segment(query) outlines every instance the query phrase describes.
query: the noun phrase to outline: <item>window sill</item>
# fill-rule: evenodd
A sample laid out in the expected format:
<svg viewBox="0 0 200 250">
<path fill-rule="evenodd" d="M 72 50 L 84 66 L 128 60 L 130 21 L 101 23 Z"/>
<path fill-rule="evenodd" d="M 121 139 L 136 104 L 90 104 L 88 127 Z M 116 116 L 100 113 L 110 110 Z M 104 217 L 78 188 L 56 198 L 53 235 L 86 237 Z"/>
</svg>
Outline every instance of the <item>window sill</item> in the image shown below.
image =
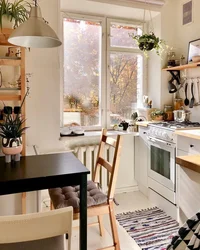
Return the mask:
<svg viewBox="0 0 200 250">
<path fill-rule="evenodd" d="M 83 136 L 66 136 L 60 137 L 60 139 L 61 141 L 70 140 L 78 139 L 79 141 L 81 138 L 90 137 L 100 137 L 101 133 L 101 131 L 86 131 Z M 109 136 L 124 135 L 139 136 L 139 133 L 137 132 L 122 131 L 108 130 L 107 135 Z"/>
</svg>

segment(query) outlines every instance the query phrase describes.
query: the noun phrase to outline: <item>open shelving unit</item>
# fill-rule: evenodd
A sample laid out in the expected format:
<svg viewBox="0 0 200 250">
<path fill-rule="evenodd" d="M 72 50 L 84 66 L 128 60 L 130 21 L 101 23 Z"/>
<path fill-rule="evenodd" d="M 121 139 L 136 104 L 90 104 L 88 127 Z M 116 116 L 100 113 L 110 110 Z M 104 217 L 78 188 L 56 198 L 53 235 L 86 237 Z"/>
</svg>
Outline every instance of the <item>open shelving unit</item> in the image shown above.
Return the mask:
<svg viewBox="0 0 200 250">
<path fill-rule="evenodd" d="M 7 56 L 1 57 L 0 58 L 0 66 L 5 66 L 20 67 L 21 83 L 21 87 L 19 88 L 14 87 L 12 88 L 0 88 L 0 101 L 22 101 L 26 93 L 25 78 L 25 48 L 20 46 L 21 56 L 20 58 L 6 57 Z M 2 28 L 1 30 L 0 28 L 0 47 L 4 46 L 9 47 L 18 47 L 18 46 L 13 45 L 8 42 L 8 38 L 13 31 L 13 29 L 10 29 L 6 28 L 7 29 Z M 26 212 L 26 193 L 22 193 L 22 213 L 25 214 Z M 22 155 L 26 155 L 26 137 L 24 133 L 22 140 L 23 140 L 23 146 Z M 25 101 L 24 103 L 21 111 L 23 116 L 25 116 L 26 105 Z M 24 126 L 26 125 L 25 123 Z"/>
<path fill-rule="evenodd" d="M 165 71 L 179 71 L 191 68 L 195 68 L 200 67 L 200 62 L 196 62 L 198 63 L 192 63 L 178 66 L 167 68 L 162 69 Z"/>
</svg>

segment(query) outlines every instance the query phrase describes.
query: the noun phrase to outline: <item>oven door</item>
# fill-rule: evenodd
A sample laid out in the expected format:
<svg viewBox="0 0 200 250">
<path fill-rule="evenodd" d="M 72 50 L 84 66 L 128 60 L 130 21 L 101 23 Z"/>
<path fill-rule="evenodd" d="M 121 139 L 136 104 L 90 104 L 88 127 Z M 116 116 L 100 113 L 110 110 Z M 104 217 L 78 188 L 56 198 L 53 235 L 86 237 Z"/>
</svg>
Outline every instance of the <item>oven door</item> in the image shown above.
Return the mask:
<svg viewBox="0 0 200 250">
<path fill-rule="evenodd" d="M 157 182 L 169 189 L 173 191 L 175 191 L 175 154 L 176 156 L 175 149 L 176 148 L 175 144 L 158 139 L 150 137 L 148 137 L 149 152 L 150 156 L 149 159 L 148 176 Z"/>
</svg>

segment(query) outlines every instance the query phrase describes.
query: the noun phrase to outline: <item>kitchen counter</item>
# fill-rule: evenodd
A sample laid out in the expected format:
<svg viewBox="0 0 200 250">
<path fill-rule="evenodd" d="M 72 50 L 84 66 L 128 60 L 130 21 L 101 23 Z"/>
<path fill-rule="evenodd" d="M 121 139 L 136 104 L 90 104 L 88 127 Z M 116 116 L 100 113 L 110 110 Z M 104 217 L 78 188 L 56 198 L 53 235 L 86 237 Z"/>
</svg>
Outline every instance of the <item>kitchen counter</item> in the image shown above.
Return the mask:
<svg viewBox="0 0 200 250">
<path fill-rule="evenodd" d="M 176 157 L 176 163 L 180 165 L 182 167 L 184 167 L 194 171 L 200 173 L 200 155 L 188 155 L 190 156 L 186 155 L 188 156 L 182 156 Z"/>
<path fill-rule="evenodd" d="M 178 135 L 184 136 L 189 138 L 198 139 L 200 140 L 200 128 L 196 128 L 195 130 L 194 128 L 192 129 L 177 130 L 176 129 L 175 134 Z"/>
<path fill-rule="evenodd" d="M 139 122 L 136 122 L 136 125 L 144 127 L 148 127 L 149 123 L 152 123 L 152 121 L 143 121 Z"/>
</svg>

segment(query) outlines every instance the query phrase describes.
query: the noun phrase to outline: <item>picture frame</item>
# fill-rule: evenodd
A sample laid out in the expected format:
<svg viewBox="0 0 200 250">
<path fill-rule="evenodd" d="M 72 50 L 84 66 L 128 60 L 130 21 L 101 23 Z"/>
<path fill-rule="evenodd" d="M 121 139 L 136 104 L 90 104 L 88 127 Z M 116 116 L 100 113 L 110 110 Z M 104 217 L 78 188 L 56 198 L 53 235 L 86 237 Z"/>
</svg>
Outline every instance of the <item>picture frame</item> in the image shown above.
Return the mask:
<svg viewBox="0 0 200 250">
<path fill-rule="evenodd" d="M 183 3 L 182 12 L 182 24 L 183 26 L 193 23 L 193 11 L 194 5 L 193 7 L 194 3 L 193 0 L 188 0 Z"/>
<path fill-rule="evenodd" d="M 189 63 L 193 62 L 192 59 L 193 56 L 200 56 L 200 38 L 189 42 L 188 49 L 188 58 L 187 63 Z"/>
</svg>

